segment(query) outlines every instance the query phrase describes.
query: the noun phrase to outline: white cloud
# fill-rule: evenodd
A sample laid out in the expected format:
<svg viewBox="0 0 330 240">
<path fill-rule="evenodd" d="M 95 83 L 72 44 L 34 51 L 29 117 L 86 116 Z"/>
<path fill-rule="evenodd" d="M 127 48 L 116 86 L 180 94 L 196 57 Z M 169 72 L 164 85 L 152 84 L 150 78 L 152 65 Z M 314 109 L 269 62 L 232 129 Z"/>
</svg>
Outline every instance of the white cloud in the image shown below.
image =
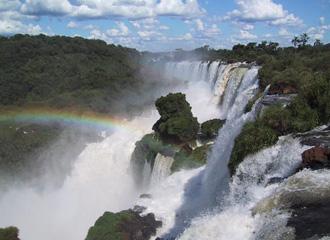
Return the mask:
<svg viewBox="0 0 330 240">
<path fill-rule="evenodd" d="M 108 29 L 106 32 L 108 36 L 113 37 L 124 37 L 129 35 L 129 28 L 124 24 L 126 23 L 120 22 L 116 22 L 117 28 Z"/>
<path fill-rule="evenodd" d="M 70 21 L 67 25 L 67 27 L 72 29 L 73 28 L 77 28 L 78 26 L 78 24 L 76 22 L 72 21 Z"/>
<path fill-rule="evenodd" d="M 330 25 L 320 25 L 322 26 L 315 27 L 311 27 L 307 30 L 307 34 L 309 35 L 312 40 L 318 39 L 321 40 L 324 38 L 324 34 L 328 31 L 330 30 Z"/>
<path fill-rule="evenodd" d="M 203 32 L 203 35 L 206 37 L 211 38 L 216 36 L 220 34 L 221 32 L 217 25 L 216 24 L 212 24 L 211 27 L 206 28 Z"/>
<path fill-rule="evenodd" d="M 22 3 L 18 0 L 0 0 L 0 12 L 5 11 L 13 10 L 19 8 L 21 4 Z"/>
<path fill-rule="evenodd" d="M 294 35 L 288 31 L 288 30 L 284 28 L 280 28 L 279 32 L 278 33 L 279 36 L 286 38 L 290 38 Z"/>
<path fill-rule="evenodd" d="M 254 29 L 254 25 L 250 24 L 243 24 L 242 27 L 242 29 L 247 31 L 252 30 Z"/>
<path fill-rule="evenodd" d="M 196 19 L 195 22 L 196 27 L 198 31 L 203 31 L 204 29 L 204 24 L 202 20 L 200 19 Z"/>
<path fill-rule="evenodd" d="M 320 20 L 320 24 L 323 25 L 325 24 L 325 17 L 322 16 L 318 19 Z"/>
<path fill-rule="evenodd" d="M 39 25 L 28 24 L 24 24 L 20 21 L 12 19 L 1 19 L 0 17 L 0 34 L 5 35 L 10 35 L 18 33 L 22 33 L 34 35 L 39 34 L 43 31 Z"/>
<path fill-rule="evenodd" d="M 257 36 L 249 32 L 244 30 L 240 30 L 240 32 L 237 38 L 241 40 L 250 40 L 257 39 Z"/>
<path fill-rule="evenodd" d="M 159 16 L 171 16 L 194 17 L 202 15 L 204 11 L 198 4 L 197 0 L 162 0 L 158 1 L 152 0 L 131 0 L 127 1 L 109 0 L 78 0 L 78 5 L 74 7 L 74 12 L 73 10 L 72 16 L 83 18 L 96 18 L 119 17 L 131 18 L 132 19 L 149 18 Z"/>
<path fill-rule="evenodd" d="M 235 0 L 236 4 L 237 4 L 238 8 L 228 13 L 227 14 L 224 19 L 229 21 L 229 19 L 248 23 L 261 21 L 265 21 L 273 25 L 297 25 L 302 24 L 302 21 L 297 17 L 285 10 L 281 4 L 274 3 L 272 0 Z"/>
<path fill-rule="evenodd" d="M 298 26 L 303 24 L 303 21 L 299 18 L 293 15 L 293 14 L 289 14 L 282 18 L 281 18 L 271 21 L 270 24 L 273 25 L 277 26 L 278 25 L 294 26 Z"/>
<path fill-rule="evenodd" d="M 183 35 L 178 37 L 177 40 L 183 40 L 188 41 L 193 39 L 193 37 L 191 33 L 187 33 Z"/>
<path fill-rule="evenodd" d="M 41 15 L 65 15 L 70 13 L 73 9 L 74 8 L 68 0 L 26 0 L 21 6 L 21 12 L 25 14 L 40 16 Z"/>
<path fill-rule="evenodd" d="M 0 34 L 3 35 L 10 35 L 20 33 L 29 34 L 34 35 L 39 34 L 43 31 L 39 25 L 35 25 L 31 23 L 24 23 L 24 20 L 32 18 L 24 16 L 17 11 L 19 8 L 19 4 L 18 2 L 14 0 L 4 1 L 0 0 Z"/>
</svg>

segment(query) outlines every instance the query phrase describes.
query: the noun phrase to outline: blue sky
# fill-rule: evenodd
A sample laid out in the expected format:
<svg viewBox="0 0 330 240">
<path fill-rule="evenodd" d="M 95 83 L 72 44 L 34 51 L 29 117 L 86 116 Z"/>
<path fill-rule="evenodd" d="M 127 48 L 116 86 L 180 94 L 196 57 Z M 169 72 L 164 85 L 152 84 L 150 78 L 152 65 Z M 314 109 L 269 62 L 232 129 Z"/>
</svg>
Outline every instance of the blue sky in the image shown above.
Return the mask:
<svg viewBox="0 0 330 240">
<path fill-rule="evenodd" d="M 289 45 L 293 36 L 307 31 L 312 41 L 319 39 L 323 42 L 330 42 L 330 0 L 194 0 L 0 0 L 0 35 L 9 35 L 19 33 L 76 36 L 81 36 L 86 38 L 101 39 L 107 42 L 136 48 L 140 50 L 163 51 L 172 50 L 177 48 L 190 49 L 204 45 L 209 45 L 215 48 L 231 48 L 233 44 L 265 40 L 277 41 L 284 46 Z"/>
</svg>

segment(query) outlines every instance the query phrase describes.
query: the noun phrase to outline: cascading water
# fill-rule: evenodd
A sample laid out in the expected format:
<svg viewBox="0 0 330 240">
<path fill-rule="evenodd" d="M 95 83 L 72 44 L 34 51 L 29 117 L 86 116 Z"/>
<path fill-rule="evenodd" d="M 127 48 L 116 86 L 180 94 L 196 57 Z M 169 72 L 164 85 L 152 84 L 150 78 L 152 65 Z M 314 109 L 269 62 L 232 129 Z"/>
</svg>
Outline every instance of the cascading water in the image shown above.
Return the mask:
<svg viewBox="0 0 330 240">
<path fill-rule="evenodd" d="M 158 153 L 155 159 L 155 161 L 152 172 L 150 180 L 152 185 L 157 185 L 167 177 L 170 175 L 171 171 L 171 167 L 174 161 L 175 160 L 171 157 L 167 157 L 162 155 Z"/>
<path fill-rule="evenodd" d="M 20 230 L 20 235 L 22 239 L 29 240 L 44 240 L 42 239 L 55 240 L 61 239 L 79 240 L 84 239 L 89 228 L 104 211 L 117 211 L 130 208 L 139 194 L 135 189 L 135 185 L 129 171 L 130 158 L 136 142 L 146 133 L 150 131 L 150 127 L 157 118 L 157 114 L 150 113 L 130 121 L 128 129 L 118 129 L 108 137 L 98 143 L 92 143 L 87 146 L 80 155 L 74 164 L 72 173 L 66 179 L 62 187 L 58 189 L 46 189 L 41 192 L 33 188 L 14 189 L 0 197 L 0 226 L 16 225 Z"/>
<path fill-rule="evenodd" d="M 212 212 L 204 216 L 199 217 L 193 220 L 191 226 L 185 230 L 179 239 L 183 240 L 194 239 L 217 239 L 221 240 L 230 239 L 236 240 L 247 239 L 271 239 L 269 238 L 260 238 L 260 232 L 265 231 L 265 221 L 258 215 L 253 217 L 252 210 L 255 205 L 261 200 L 273 192 L 280 184 L 268 184 L 273 178 L 284 178 L 291 174 L 301 161 L 301 153 L 308 148 L 302 146 L 298 139 L 294 139 L 290 136 L 286 136 L 281 138 L 275 146 L 263 150 L 253 155 L 246 157 L 242 163 L 240 164 L 234 177 L 230 184 L 228 193 L 225 197 L 221 208 L 217 208 Z M 277 219 L 277 223 L 282 223 L 288 215 L 284 214 L 276 214 Z M 281 234 L 279 226 L 274 224 L 271 232 Z M 285 227 L 285 221 L 282 227 Z M 267 227 L 270 227 L 268 223 Z"/>
<path fill-rule="evenodd" d="M 117 129 L 111 135 L 100 142 L 89 144 L 83 151 L 75 162 L 71 174 L 67 176 L 63 185 L 57 189 L 48 189 L 46 182 L 43 191 L 30 187 L 14 188 L 0 196 L 0 227 L 12 225 L 19 227 L 21 238 L 25 240 L 42 240 L 46 238 L 50 240 L 60 239 L 79 240 L 84 239 L 89 228 L 104 211 L 118 211 L 132 207 L 134 203 L 142 192 L 137 191 L 130 172 L 130 158 L 136 142 L 145 134 L 151 131 L 152 126 L 159 117 L 155 110 L 146 110 L 145 113 L 128 122 L 127 129 Z M 187 82 L 179 79 L 174 86 L 170 85 L 165 89 L 161 91 L 164 95 L 170 92 L 180 91 L 186 94 L 187 100 L 191 103 L 193 112 L 200 122 L 219 116 L 219 111 L 216 104 L 212 104 L 212 96 L 209 83 L 197 78 Z M 172 182 L 173 188 L 183 191 L 185 182 L 196 173 L 191 171 L 177 175 L 178 186 L 176 182 Z M 195 72 L 203 76 L 207 76 L 207 63 L 200 67 L 196 64 Z M 150 166 L 145 165 L 146 179 L 150 179 L 151 171 Z M 180 193 L 172 206 L 179 206 Z M 164 165 L 160 163 L 160 172 Z M 171 181 L 166 179 L 165 185 Z M 66 151 L 70 151 L 69 145 Z"/>
<path fill-rule="evenodd" d="M 258 87 L 257 75 L 258 71 L 258 67 L 241 67 L 240 63 L 227 65 L 218 62 L 181 62 L 177 63 L 168 63 L 165 68 L 167 77 L 180 79 L 182 81 L 194 81 L 207 83 L 210 90 L 210 103 L 217 108 L 215 117 L 220 118 L 227 119 L 226 123 L 221 130 L 211 153 L 208 159 L 208 163 L 205 169 L 201 168 L 198 173 L 179 189 L 184 189 L 184 194 L 181 194 L 181 205 L 166 204 L 166 200 L 160 207 L 174 214 L 162 214 L 162 211 L 155 207 L 158 196 L 154 196 L 154 199 L 144 199 L 142 205 L 146 206 L 148 211 L 154 212 L 158 218 L 162 220 L 164 227 L 158 231 L 158 234 L 165 239 L 171 239 L 177 237 L 189 224 L 190 220 L 205 211 L 210 210 L 218 204 L 220 200 L 221 192 L 228 189 L 228 176 L 227 163 L 235 138 L 246 121 L 252 120 L 254 116 L 253 112 L 247 114 L 243 114 L 245 106 L 250 98 L 254 96 L 255 91 Z M 174 174 L 168 177 L 169 181 L 177 175 Z M 166 180 L 161 186 L 166 185 Z M 194 106 L 192 103 L 192 109 L 194 112 Z M 190 172 L 186 170 L 186 175 Z M 172 195 L 178 194 L 173 192 Z"/>
</svg>

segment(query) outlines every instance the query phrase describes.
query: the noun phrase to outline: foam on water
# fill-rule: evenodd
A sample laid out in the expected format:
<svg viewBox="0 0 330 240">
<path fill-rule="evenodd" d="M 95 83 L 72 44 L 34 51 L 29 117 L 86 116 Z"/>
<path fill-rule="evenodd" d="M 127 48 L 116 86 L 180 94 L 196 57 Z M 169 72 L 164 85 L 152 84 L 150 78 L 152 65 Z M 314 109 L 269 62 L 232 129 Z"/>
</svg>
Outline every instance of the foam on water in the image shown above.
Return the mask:
<svg viewBox="0 0 330 240">
<path fill-rule="evenodd" d="M 221 240 L 230 239 L 258 239 L 256 231 L 261 229 L 260 225 L 265 223 L 265 219 L 261 220 L 259 214 L 253 217 L 252 210 L 258 202 L 273 193 L 280 184 L 267 184 L 271 178 L 284 178 L 291 174 L 301 161 L 301 153 L 308 148 L 302 146 L 297 139 L 287 136 L 280 139 L 275 146 L 266 149 L 245 158 L 243 162 L 238 167 L 236 175 L 234 176 L 230 185 L 228 193 L 223 202 L 221 208 L 215 208 L 213 212 L 207 214 L 194 220 L 189 228 L 187 228 L 179 239 L 208 239 L 204 236 L 210 236 L 210 239 L 217 239 Z M 285 221 L 287 215 L 277 214 L 277 224 L 281 218 Z M 274 229 L 277 227 L 273 225 Z"/>
</svg>

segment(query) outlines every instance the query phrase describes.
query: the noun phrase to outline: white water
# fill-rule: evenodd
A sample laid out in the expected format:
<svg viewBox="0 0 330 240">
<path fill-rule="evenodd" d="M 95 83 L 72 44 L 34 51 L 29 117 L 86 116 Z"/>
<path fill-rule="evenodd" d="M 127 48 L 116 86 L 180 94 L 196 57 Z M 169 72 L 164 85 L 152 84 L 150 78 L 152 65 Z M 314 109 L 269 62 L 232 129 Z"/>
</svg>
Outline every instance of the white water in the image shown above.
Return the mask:
<svg viewBox="0 0 330 240">
<path fill-rule="evenodd" d="M 228 184 L 228 175 L 227 164 L 234 141 L 235 137 L 239 134 L 241 128 L 245 122 L 253 119 L 253 112 L 248 114 L 243 114 L 244 108 L 250 98 L 253 96 L 258 85 L 256 77 L 259 68 L 245 69 L 237 68 L 240 64 L 228 65 L 222 65 L 218 62 L 214 63 L 182 62 L 168 64 L 166 71 L 168 76 L 177 78 L 183 81 L 203 79 L 203 83 L 207 83 L 209 88 L 210 98 L 209 104 L 217 106 L 216 117 L 226 118 L 227 122 L 221 130 L 218 138 L 211 154 L 208 159 L 208 163 L 205 169 L 190 179 L 185 186 L 179 186 L 169 189 L 170 196 L 176 196 L 178 188 L 185 189 L 184 195 L 181 194 L 180 204 L 174 205 L 165 201 L 160 205 L 154 204 L 157 200 L 157 194 L 152 201 L 153 205 L 151 210 L 146 200 L 145 205 L 149 211 L 155 212 L 156 217 L 165 222 L 164 227 L 159 231 L 165 239 L 174 237 L 184 229 L 193 217 L 197 216 L 207 209 L 211 209 L 217 205 L 220 197 Z M 225 103 L 219 105 L 221 98 L 225 99 Z M 196 95 L 192 99 L 192 103 L 196 99 Z M 220 101 L 213 101 L 216 97 Z M 193 93 L 199 92 L 197 88 Z M 183 172 L 188 175 L 190 171 Z M 194 111 L 194 104 L 192 110 Z"/>
<path fill-rule="evenodd" d="M 171 157 L 163 156 L 162 154 L 158 153 L 155 159 L 155 161 L 152 172 L 150 182 L 151 180 L 151 185 L 156 186 L 160 183 L 167 177 L 170 175 L 171 171 L 171 167 L 174 161 L 175 160 Z"/>
<path fill-rule="evenodd" d="M 230 184 L 228 195 L 225 197 L 223 205 L 221 209 L 216 209 L 212 212 L 205 215 L 194 220 L 189 228 L 185 230 L 180 238 L 181 240 L 196 239 L 217 239 L 221 240 L 230 239 L 254 239 L 258 240 L 256 231 L 262 229 L 259 225 L 263 225 L 265 221 L 260 219 L 259 215 L 253 217 L 251 210 L 259 201 L 275 191 L 279 184 L 275 184 L 267 185 L 268 181 L 275 177 L 283 178 L 289 176 L 301 160 L 301 153 L 308 148 L 300 145 L 299 140 L 289 137 L 282 137 L 275 146 L 263 150 L 256 154 L 246 157 L 242 163 L 238 167 L 237 172 Z M 281 217 L 285 220 L 285 216 L 280 214 L 276 214 L 278 223 Z M 273 225 L 273 229 L 277 226 Z"/>
<path fill-rule="evenodd" d="M 62 187 L 58 189 L 47 189 L 47 182 L 43 191 L 27 187 L 15 188 L 0 196 L 0 227 L 12 225 L 17 226 L 20 230 L 20 238 L 26 240 L 79 240 L 84 239 L 89 228 L 104 211 L 118 211 L 132 207 L 141 193 L 136 191 L 129 169 L 130 158 L 136 142 L 145 134 L 151 131 L 152 126 L 159 116 L 154 111 L 149 111 L 126 123 L 128 129 L 118 129 L 111 135 L 100 142 L 89 144 L 83 151 L 75 162 L 72 173 L 66 178 Z M 208 82 L 198 77 L 186 83 L 181 79 L 177 79 L 182 82 L 168 91 L 181 91 L 185 93 L 192 106 L 193 113 L 200 122 L 219 116 L 217 105 L 212 103 L 212 91 Z M 168 193 L 167 198 L 174 200 L 169 193 L 177 194 L 182 193 L 187 180 L 194 175 L 195 171 L 177 174 L 174 182 L 176 190 L 171 191 L 170 188 L 164 187 Z M 200 77 L 207 76 L 207 65 L 201 65 L 194 70 Z M 177 197 L 176 207 L 172 207 L 173 210 L 171 214 L 175 215 L 174 210 L 180 205 L 181 199 Z M 158 191 L 156 199 L 164 199 Z M 164 181 L 166 187 L 172 183 Z M 150 173 L 147 165 L 145 171 Z M 167 205 L 172 201 L 166 200 Z M 70 151 L 69 145 L 66 151 Z"/>
<path fill-rule="evenodd" d="M 19 227 L 21 238 L 25 240 L 56 240 L 60 239 L 67 240 L 77 240 L 84 239 L 90 226 L 92 226 L 97 218 L 102 215 L 105 210 L 112 211 L 117 211 L 131 207 L 138 194 L 135 189 L 129 168 L 131 154 L 135 146 L 135 142 L 141 138 L 146 132 L 150 131 L 150 127 L 157 118 L 157 114 L 152 113 L 135 119 L 129 123 L 130 129 L 118 129 L 110 136 L 99 143 L 92 143 L 88 145 L 80 155 L 76 161 L 71 175 L 67 177 L 62 188 L 55 190 L 50 188 L 40 192 L 32 188 L 14 189 L 0 198 L 0 226 L 6 226 L 13 225 Z"/>
</svg>

